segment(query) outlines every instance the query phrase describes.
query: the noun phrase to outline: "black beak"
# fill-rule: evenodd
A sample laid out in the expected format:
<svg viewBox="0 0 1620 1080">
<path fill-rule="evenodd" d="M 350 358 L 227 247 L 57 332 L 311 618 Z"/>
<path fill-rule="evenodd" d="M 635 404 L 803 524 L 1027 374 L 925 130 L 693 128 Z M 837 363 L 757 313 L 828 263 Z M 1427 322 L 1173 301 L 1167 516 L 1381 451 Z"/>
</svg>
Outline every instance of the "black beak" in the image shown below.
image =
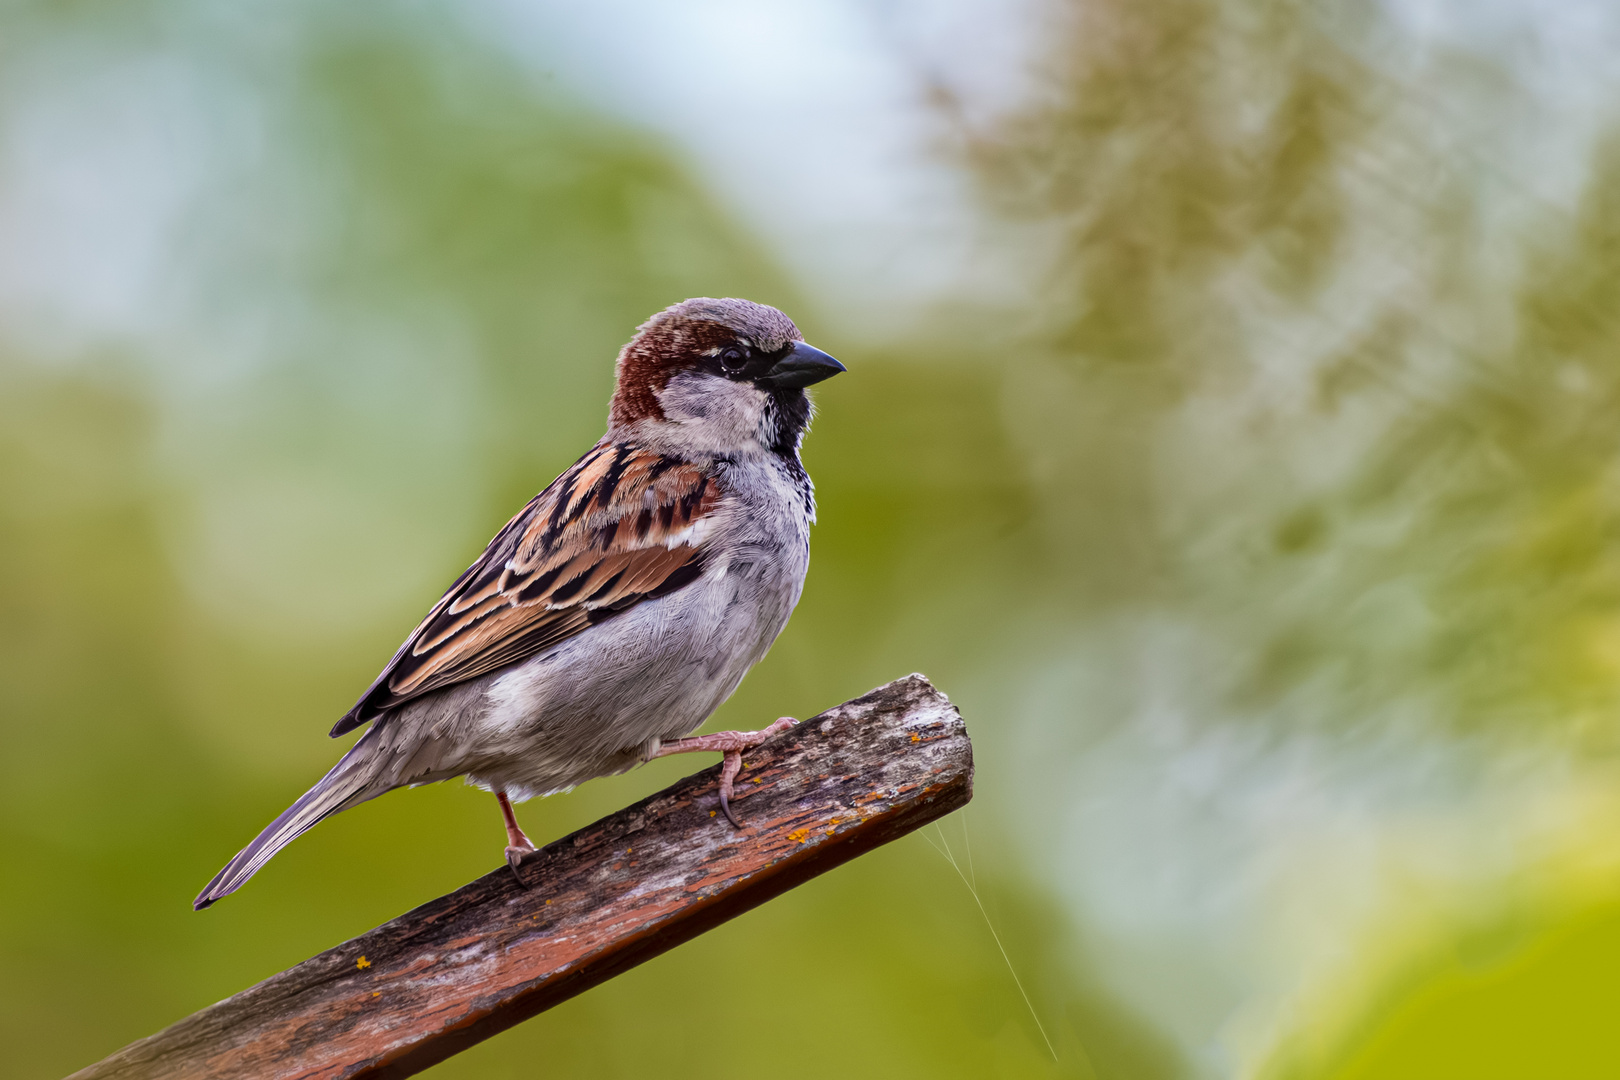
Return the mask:
<svg viewBox="0 0 1620 1080">
<path fill-rule="evenodd" d="M 797 342 L 786 354 L 764 373 L 754 380 L 756 385 L 768 389 L 803 388 L 831 377 L 846 370 L 845 366 L 829 355 L 802 342 Z"/>
</svg>

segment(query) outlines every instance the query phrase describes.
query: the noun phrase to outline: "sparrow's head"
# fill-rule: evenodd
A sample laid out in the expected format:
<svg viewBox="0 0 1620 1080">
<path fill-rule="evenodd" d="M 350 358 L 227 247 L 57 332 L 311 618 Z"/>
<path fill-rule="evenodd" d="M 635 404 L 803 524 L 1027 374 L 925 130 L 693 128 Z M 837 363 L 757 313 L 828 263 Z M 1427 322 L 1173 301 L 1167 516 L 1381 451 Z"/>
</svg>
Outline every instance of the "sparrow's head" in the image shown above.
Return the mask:
<svg viewBox="0 0 1620 1080">
<path fill-rule="evenodd" d="M 693 298 L 676 304 L 650 318 L 618 355 L 617 384 L 610 411 L 610 426 L 616 430 L 637 427 L 646 435 L 677 441 L 696 451 L 731 452 L 757 447 L 779 453 L 796 451 L 812 410 L 804 388 L 846 370 L 836 359 L 806 344 L 793 322 L 777 309 L 740 299 Z"/>
</svg>

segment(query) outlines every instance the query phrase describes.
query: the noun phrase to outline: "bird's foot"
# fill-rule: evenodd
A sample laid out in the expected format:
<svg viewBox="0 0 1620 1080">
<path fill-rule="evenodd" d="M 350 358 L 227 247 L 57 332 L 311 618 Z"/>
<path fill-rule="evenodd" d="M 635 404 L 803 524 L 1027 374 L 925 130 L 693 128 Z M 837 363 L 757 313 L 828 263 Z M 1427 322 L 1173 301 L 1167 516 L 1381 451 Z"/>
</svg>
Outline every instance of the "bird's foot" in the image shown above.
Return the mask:
<svg viewBox="0 0 1620 1080">
<path fill-rule="evenodd" d="M 527 887 L 518 871 L 523 859 L 536 852 L 537 848 L 522 831 L 517 822 L 509 799 L 504 791 L 497 791 L 496 795 L 501 808 L 508 841 L 505 851 L 506 860 L 513 872 L 520 886 Z"/>
<path fill-rule="evenodd" d="M 524 858 L 535 853 L 537 849 L 526 837 L 522 837 L 522 843 L 509 844 L 505 849 L 506 860 L 511 867 L 516 870 Z"/>
<path fill-rule="evenodd" d="M 698 752 L 722 752 L 723 758 L 719 790 L 720 809 L 735 828 L 742 828 L 729 804 L 734 791 L 734 782 L 742 767 L 742 752 L 756 747 L 771 737 L 796 725 L 798 721 L 790 717 L 782 717 L 763 730 L 749 732 L 729 731 L 675 740 L 662 744 L 654 757 L 661 757 L 679 753 Z"/>
</svg>

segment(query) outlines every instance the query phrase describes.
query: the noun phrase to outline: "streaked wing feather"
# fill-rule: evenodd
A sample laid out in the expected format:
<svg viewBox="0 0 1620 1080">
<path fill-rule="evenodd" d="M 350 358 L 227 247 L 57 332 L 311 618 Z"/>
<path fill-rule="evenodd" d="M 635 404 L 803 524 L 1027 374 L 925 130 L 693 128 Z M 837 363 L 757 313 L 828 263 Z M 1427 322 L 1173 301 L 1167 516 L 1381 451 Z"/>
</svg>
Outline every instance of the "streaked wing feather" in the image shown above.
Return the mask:
<svg viewBox="0 0 1620 1080">
<path fill-rule="evenodd" d="M 630 446 L 607 444 L 594 448 L 508 522 L 477 561 L 442 596 L 361 699 L 333 728 L 334 735 L 349 731 L 391 708 L 436 689 L 471 679 L 522 660 L 644 600 L 663 595 L 693 581 L 702 572 L 704 518 L 713 512 L 721 491 L 714 477 L 698 466 Z"/>
</svg>

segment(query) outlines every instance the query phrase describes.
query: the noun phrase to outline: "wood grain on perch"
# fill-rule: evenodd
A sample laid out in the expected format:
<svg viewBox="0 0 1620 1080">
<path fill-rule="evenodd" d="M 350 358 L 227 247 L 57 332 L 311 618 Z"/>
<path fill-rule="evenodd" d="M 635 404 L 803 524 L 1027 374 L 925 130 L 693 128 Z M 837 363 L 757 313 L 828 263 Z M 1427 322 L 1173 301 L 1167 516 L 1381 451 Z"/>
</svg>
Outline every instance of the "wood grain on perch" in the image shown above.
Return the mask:
<svg viewBox="0 0 1620 1080">
<path fill-rule="evenodd" d="M 544 847 L 521 865 L 522 886 L 506 866 L 212 1006 L 75 1074 L 73 1080 L 149 1077 L 281 1078 L 400 1077 L 413 1074 L 635 966 L 816 876 L 968 803 L 973 771 L 970 741 L 958 712 L 923 676 L 913 674 L 812 718 L 752 751 L 734 805 L 744 828 L 736 830 L 716 816 L 718 765 Z"/>
</svg>

